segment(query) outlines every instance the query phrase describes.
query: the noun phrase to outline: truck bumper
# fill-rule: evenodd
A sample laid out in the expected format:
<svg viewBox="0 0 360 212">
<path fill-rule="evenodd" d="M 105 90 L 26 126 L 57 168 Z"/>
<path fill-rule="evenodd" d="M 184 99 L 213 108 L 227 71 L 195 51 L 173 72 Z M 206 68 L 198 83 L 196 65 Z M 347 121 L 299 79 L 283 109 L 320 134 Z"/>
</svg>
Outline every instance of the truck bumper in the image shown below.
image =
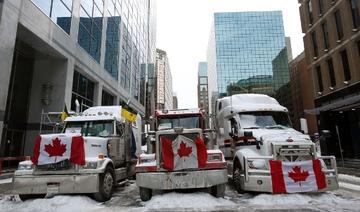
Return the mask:
<svg viewBox="0 0 360 212">
<path fill-rule="evenodd" d="M 204 188 L 209 187 L 220 184 L 227 183 L 228 179 L 226 169 L 221 169 L 217 170 L 212 170 L 190 171 L 164 172 L 152 172 L 136 173 L 136 180 L 137 186 L 142 187 L 153 189 L 164 190 L 180 189 L 199 188 Z"/>
<path fill-rule="evenodd" d="M 270 175 L 266 176 L 262 175 L 258 176 L 259 175 L 248 176 L 248 180 L 246 182 L 244 175 L 241 175 L 241 179 L 242 189 L 246 191 L 264 192 L 273 193 L 271 176 Z M 331 175 L 327 175 L 326 178 L 327 187 L 325 189 L 314 191 L 313 193 L 335 190 L 339 188 L 338 181 L 337 177 L 335 175 L 329 176 Z"/>
<path fill-rule="evenodd" d="M 99 174 L 84 174 L 82 175 L 20 175 L 15 175 L 13 179 L 13 194 L 45 194 L 49 193 L 56 194 L 82 193 L 94 193 L 98 192 L 99 178 Z"/>
</svg>

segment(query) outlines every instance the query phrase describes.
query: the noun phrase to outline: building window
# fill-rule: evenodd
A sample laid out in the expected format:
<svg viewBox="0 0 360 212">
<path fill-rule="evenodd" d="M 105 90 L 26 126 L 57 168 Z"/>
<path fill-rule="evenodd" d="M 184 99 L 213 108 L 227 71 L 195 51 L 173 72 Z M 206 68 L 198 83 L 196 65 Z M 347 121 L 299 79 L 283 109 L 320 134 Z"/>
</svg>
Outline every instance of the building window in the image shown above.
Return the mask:
<svg viewBox="0 0 360 212">
<path fill-rule="evenodd" d="M 318 0 L 318 3 L 319 15 L 322 15 L 324 11 L 324 1 L 322 0 Z"/>
<path fill-rule="evenodd" d="M 316 32 L 315 31 L 311 33 L 313 47 L 313 51 L 314 57 L 317 57 L 318 55 L 318 49 L 316 36 Z"/>
<path fill-rule="evenodd" d="M 323 85 L 322 78 L 321 67 L 319 66 L 317 66 L 316 69 L 318 84 L 318 91 L 321 92 L 323 91 Z"/>
<path fill-rule="evenodd" d="M 309 24 L 312 24 L 313 22 L 313 15 L 312 2 L 313 1 L 309 0 L 307 2 L 307 9 L 309 21 Z"/>
<path fill-rule="evenodd" d="M 324 45 L 324 49 L 328 49 L 329 47 L 329 35 L 327 27 L 327 23 L 325 22 L 321 24 L 322 28 L 323 38 Z"/>
<path fill-rule="evenodd" d="M 359 11 L 357 0 L 349 0 L 351 10 L 353 25 L 354 29 L 357 29 L 358 28 L 360 24 Z"/>
<path fill-rule="evenodd" d="M 328 70 L 330 79 L 331 87 L 335 87 L 336 83 L 335 75 L 334 72 L 334 68 L 332 59 L 331 58 L 327 60 Z"/>
<path fill-rule="evenodd" d="M 351 75 L 349 63 L 348 59 L 347 52 L 348 51 L 344 50 L 340 52 L 342 61 L 343 69 L 344 73 L 344 77 L 345 81 L 349 81 L 351 79 Z"/>
<path fill-rule="evenodd" d="M 75 111 L 76 109 L 75 103 L 76 99 L 79 101 L 81 110 L 83 111 L 85 109 L 94 105 L 94 99 L 93 101 L 95 83 L 88 79 L 87 78 L 76 71 L 74 73 L 73 82 L 72 95 L 71 106 L 71 110 Z"/>
<path fill-rule="evenodd" d="M 72 9 L 72 0 L 32 0 L 32 2 L 36 5 L 48 16 L 58 25 L 68 34 L 70 34 Z"/>
<path fill-rule="evenodd" d="M 82 48 L 83 48 L 98 62 L 100 62 L 101 47 L 102 31 L 103 9 L 103 0 L 81 0 L 80 13 L 80 20 L 78 36 L 78 42 Z"/>
<path fill-rule="evenodd" d="M 109 106 L 114 105 L 114 101 L 115 97 L 109 93 L 104 90 L 102 92 L 102 101 L 101 105 L 104 106 Z"/>
<path fill-rule="evenodd" d="M 340 10 L 337 10 L 334 14 L 335 21 L 337 33 L 338 40 L 341 40 L 342 39 L 344 35 L 343 32 L 342 23 L 341 19 Z"/>
<path fill-rule="evenodd" d="M 109 1 L 107 11 L 108 9 L 109 16 L 107 19 L 106 43 L 105 57 L 105 61 L 104 66 L 105 70 L 109 72 L 116 80 L 118 79 L 119 61 L 119 55 L 120 21 L 121 21 L 120 14 L 121 8 L 117 8 L 120 6 L 111 1 Z"/>
</svg>

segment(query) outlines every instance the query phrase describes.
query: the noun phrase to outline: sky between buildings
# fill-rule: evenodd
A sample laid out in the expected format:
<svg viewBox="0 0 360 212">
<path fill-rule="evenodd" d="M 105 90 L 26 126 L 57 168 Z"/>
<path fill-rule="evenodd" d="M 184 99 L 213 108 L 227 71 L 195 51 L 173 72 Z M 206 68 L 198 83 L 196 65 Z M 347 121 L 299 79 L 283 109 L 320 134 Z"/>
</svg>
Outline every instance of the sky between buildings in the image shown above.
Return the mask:
<svg viewBox="0 0 360 212">
<path fill-rule="evenodd" d="M 283 14 L 285 31 L 285 35 L 291 37 L 292 50 L 294 58 L 303 51 L 303 36 L 301 29 L 298 0 L 157 0 L 157 47 L 167 52 L 173 80 L 173 90 L 177 93 L 179 108 L 193 108 L 197 107 L 197 76 L 198 62 L 202 61 L 206 61 L 208 41 L 214 12 L 231 12 L 254 11 L 260 11 L 281 10 Z"/>
</svg>

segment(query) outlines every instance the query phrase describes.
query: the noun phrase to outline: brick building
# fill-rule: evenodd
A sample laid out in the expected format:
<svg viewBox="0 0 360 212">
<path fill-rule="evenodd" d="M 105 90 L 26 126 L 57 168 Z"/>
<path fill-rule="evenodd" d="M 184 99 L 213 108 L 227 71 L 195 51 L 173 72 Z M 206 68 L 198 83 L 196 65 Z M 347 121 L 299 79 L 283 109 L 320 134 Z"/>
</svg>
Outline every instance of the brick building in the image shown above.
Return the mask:
<svg viewBox="0 0 360 212">
<path fill-rule="evenodd" d="M 299 0 L 302 29 L 305 34 L 304 41 L 307 68 L 308 72 L 312 73 L 314 81 L 314 87 L 313 91 L 314 97 L 315 109 L 306 111 L 308 112 L 317 115 L 319 130 L 328 129 L 332 134 L 331 141 L 326 142 L 322 149 L 327 153 L 340 155 L 340 145 L 342 149 L 344 157 L 353 158 L 360 157 L 360 72 L 360 34 L 359 30 L 360 24 L 359 10 L 360 0 Z"/>
</svg>

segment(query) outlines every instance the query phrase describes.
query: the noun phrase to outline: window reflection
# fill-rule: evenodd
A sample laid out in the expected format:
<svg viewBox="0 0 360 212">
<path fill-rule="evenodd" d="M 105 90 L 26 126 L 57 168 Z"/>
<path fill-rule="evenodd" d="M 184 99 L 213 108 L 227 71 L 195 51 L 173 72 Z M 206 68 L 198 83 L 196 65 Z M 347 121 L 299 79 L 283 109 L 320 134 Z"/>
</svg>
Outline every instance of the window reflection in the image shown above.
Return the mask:
<svg viewBox="0 0 360 212">
<path fill-rule="evenodd" d="M 78 43 L 98 62 L 100 62 L 101 48 L 102 30 L 103 11 L 95 4 L 93 0 L 82 0 L 80 8 L 80 21 L 78 37 Z M 104 2 L 101 0 L 97 2 L 100 2 Z"/>
<path fill-rule="evenodd" d="M 90 80 L 76 71 L 74 73 L 73 82 L 72 95 L 71 106 L 71 110 L 75 110 L 76 109 L 75 102 L 76 98 L 78 100 L 81 106 L 82 111 L 88 107 L 90 107 L 94 105 L 94 99 L 93 101 L 94 95 L 94 89 L 95 83 Z"/>
<path fill-rule="evenodd" d="M 68 34 L 70 34 L 71 21 L 72 5 L 72 0 L 32 0 L 35 4 L 36 5 L 48 16 Z"/>
<path fill-rule="evenodd" d="M 105 64 L 104 66 L 106 71 L 108 71 L 116 80 L 118 79 L 119 59 L 119 45 L 120 27 L 120 23 L 121 19 L 119 13 L 120 8 L 117 8 L 113 2 L 114 1 L 109 1 L 109 3 L 107 9 L 110 15 L 107 19 L 106 45 L 105 58 Z"/>
</svg>

